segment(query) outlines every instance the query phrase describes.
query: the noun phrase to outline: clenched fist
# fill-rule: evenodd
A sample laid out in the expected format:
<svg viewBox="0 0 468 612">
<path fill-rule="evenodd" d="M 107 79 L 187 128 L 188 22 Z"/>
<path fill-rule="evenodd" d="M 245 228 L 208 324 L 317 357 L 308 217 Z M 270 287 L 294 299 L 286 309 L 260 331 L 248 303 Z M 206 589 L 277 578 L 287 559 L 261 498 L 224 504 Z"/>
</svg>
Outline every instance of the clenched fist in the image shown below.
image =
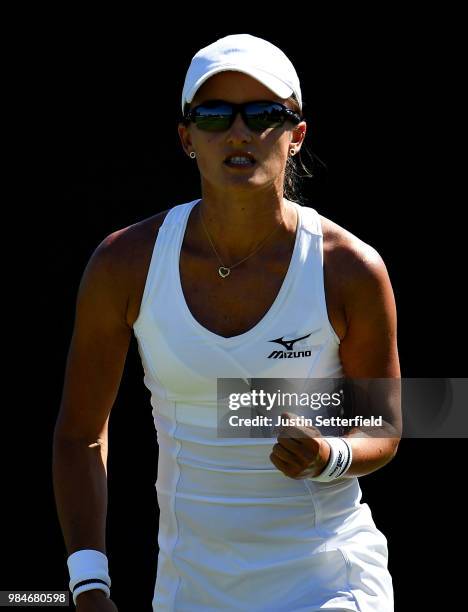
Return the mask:
<svg viewBox="0 0 468 612">
<path fill-rule="evenodd" d="M 277 442 L 273 447 L 269 458 L 276 467 L 287 476 L 296 479 L 300 479 L 317 476 L 321 473 L 328 462 L 330 455 L 330 447 L 316 427 L 293 424 L 280 426 Z M 294 421 L 299 416 L 289 412 L 284 412 L 280 415 L 282 420 Z"/>
</svg>

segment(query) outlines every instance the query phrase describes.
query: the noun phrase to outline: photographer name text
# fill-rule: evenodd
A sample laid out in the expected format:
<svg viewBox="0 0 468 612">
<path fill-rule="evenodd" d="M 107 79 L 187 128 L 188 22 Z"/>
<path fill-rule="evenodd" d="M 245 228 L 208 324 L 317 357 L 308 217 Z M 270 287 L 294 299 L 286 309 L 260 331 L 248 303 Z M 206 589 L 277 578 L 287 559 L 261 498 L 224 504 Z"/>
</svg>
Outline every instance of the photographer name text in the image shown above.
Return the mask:
<svg viewBox="0 0 468 612">
<path fill-rule="evenodd" d="M 361 416 L 357 416 L 349 418 L 339 417 L 325 417 L 318 415 L 313 418 L 304 417 L 299 415 L 293 418 L 289 418 L 278 416 L 275 422 L 273 418 L 263 415 L 258 415 L 252 418 L 242 417 L 238 415 L 231 415 L 229 418 L 229 424 L 234 427 L 265 427 L 280 426 L 285 427 L 292 426 L 319 427 L 323 426 L 354 427 L 368 426 L 373 427 L 381 427 L 383 424 L 383 416 L 366 418 Z"/>
</svg>

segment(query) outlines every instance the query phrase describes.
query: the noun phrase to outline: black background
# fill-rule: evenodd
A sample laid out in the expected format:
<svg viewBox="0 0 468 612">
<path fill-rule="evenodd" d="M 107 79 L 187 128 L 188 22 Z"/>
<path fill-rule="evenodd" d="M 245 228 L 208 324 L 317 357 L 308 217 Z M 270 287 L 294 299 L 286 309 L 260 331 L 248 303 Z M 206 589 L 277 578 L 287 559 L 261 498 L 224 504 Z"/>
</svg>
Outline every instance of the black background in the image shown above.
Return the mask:
<svg viewBox="0 0 468 612">
<path fill-rule="evenodd" d="M 226 34 L 245 32 L 266 38 L 284 50 L 294 63 L 301 80 L 308 126 L 307 145 L 326 165 L 302 190 L 313 207 L 376 248 L 386 263 L 397 299 L 399 350 L 403 377 L 455 377 L 464 375 L 461 351 L 465 304 L 460 295 L 463 242 L 459 219 L 460 198 L 454 186 L 457 170 L 455 117 L 457 40 L 454 16 L 446 22 L 437 14 L 410 19 L 407 14 L 360 15 L 302 16 L 298 9 L 280 10 L 266 4 L 262 18 L 254 20 L 245 7 L 238 7 L 239 15 L 226 21 L 223 7 L 217 7 L 218 27 L 204 22 L 195 7 L 167 17 L 138 14 L 47 14 L 29 15 L 27 30 L 19 31 L 11 57 L 19 62 L 12 91 L 13 111 L 9 125 L 13 132 L 12 156 L 19 161 L 12 202 L 5 214 L 4 260 L 6 297 L 5 335 L 9 366 L 4 397 L 5 494 L 0 589 L 68 589 L 66 555 L 54 504 L 51 476 L 52 433 L 60 401 L 66 355 L 72 331 L 75 297 L 82 271 L 97 244 L 111 232 L 200 195 L 197 166 L 182 153 L 176 131 L 183 80 L 192 55 L 203 46 Z M 396 458 L 382 470 L 360 479 L 364 499 L 389 542 L 389 563 L 395 587 L 396 610 L 445 609 L 455 598 L 455 554 L 460 546 L 461 511 L 457 502 L 464 439 L 446 440 L 403 440 Z M 156 568 L 158 515 L 155 489 L 157 448 L 148 395 L 134 338 L 110 426 L 108 548 L 113 598 L 122 610 L 150 611 Z"/>
</svg>

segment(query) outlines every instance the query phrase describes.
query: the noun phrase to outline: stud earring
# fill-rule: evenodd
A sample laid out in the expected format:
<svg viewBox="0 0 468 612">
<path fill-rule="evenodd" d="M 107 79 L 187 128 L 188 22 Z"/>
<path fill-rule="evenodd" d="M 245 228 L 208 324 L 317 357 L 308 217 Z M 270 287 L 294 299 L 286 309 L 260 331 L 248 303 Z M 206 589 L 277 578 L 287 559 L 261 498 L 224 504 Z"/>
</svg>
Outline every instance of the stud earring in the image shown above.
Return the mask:
<svg viewBox="0 0 468 612">
<path fill-rule="evenodd" d="M 191 151 L 189 155 L 191 159 L 194 159 L 196 157 L 196 153 L 193 151 Z"/>
<path fill-rule="evenodd" d="M 296 149 L 292 148 L 290 151 L 290 155 L 293 156 L 296 154 Z"/>
</svg>

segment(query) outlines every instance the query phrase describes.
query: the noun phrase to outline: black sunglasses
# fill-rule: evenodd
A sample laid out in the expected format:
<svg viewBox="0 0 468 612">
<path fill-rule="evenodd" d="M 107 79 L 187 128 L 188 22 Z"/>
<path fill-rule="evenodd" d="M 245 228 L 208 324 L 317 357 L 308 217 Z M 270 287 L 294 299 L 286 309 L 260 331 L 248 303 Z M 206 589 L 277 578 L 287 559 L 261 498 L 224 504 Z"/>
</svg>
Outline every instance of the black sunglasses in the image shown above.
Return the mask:
<svg viewBox="0 0 468 612">
<path fill-rule="evenodd" d="M 183 119 L 187 123 L 192 122 L 201 130 L 212 132 L 220 132 L 228 130 L 232 125 L 237 114 L 240 113 L 244 122 L 251 131 L 261 132 L 268 128 L 281 127 L 287 120 L 297 125 L 302 119 L 299 114 L 280 103 L 269 101 L 254 101 L 241 104 L 236 104 L 221 100 L 211 100 L 203 103 L 186 112 Z"/>
</svg>

